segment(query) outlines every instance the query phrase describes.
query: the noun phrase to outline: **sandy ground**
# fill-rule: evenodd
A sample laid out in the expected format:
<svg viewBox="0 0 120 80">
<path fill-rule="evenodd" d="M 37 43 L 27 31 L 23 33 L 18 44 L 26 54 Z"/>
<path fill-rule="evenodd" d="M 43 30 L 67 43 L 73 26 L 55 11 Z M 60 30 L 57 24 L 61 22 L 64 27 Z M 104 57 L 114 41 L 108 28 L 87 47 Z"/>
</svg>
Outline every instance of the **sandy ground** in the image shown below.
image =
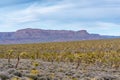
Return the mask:
<svg viewBox="0 0 120 80">
<path fill-rule="evenodd" d="M 95 67 L 95 65 L 89 66 L 81 66 L 81 64 L 77 70 L 76 68 L 76 64 L 72 63 L 68 63 L 60 62 L 61 63 L 56 62 L 52 63 L 50 62 L 46 62 L 39 60 L 37 60 L 33 62 L 31 60 L 25 59 L 20 60 L 20 62 L 17 69 L 16 67 L 15 69 L 16 60 L 11 60 L 11 62 L 9 65 L 6 59 L 0 59 L 0 80 L 120 80 L 120 68 L 117 69 L 107 68 L 108 67 L 104 68 L 102 66 L 102 68 L 96 65 Z M 31 64 L 34 63 L 37 62 L 38 64 L 38 66 L 35 66 Z"/>
</svg>

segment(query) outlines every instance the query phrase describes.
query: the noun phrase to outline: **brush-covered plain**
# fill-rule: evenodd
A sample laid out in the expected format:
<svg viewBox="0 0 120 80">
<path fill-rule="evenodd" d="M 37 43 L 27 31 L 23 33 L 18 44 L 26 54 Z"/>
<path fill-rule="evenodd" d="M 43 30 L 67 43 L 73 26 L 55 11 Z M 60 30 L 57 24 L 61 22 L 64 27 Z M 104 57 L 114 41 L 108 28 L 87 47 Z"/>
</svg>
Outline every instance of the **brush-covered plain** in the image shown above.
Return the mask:
<svg viewBox="0 0 120 80">
<path fill-rule="evenodd" d="M 24 44 L 0 45 L 0 79 L 3 80 L 120 80 L 120 39 L 109 39 L 105 40 L 93 40 L 83 41 L 63 42 L 58 42 L 30 44 Z"/>
</svg>

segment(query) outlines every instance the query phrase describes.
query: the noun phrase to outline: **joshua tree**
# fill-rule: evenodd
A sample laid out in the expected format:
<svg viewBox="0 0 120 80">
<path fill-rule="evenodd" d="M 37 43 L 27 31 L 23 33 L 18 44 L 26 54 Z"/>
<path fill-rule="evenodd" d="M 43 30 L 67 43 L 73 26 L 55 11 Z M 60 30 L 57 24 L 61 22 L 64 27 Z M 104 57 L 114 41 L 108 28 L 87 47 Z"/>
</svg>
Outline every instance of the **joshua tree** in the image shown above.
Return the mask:
<svg viewBox="0 0 120 80">
<path fill-rule="evenodd" d="M 21 52 L 23 53 L 19 53 L 17 56 L 17 62 L 15 66 L 15 68 L 17 68 L 20 61 L 20 58 L 28 55 L 27 54 L 26 52 Z"/>
<path fill-rule="evenodd" d="M 11 60 L 10 62 L 11 56 L 13 54 L 13 50 L 9 50 L 8 53 L 8 64 L 10 64 Z"/>
</svg>

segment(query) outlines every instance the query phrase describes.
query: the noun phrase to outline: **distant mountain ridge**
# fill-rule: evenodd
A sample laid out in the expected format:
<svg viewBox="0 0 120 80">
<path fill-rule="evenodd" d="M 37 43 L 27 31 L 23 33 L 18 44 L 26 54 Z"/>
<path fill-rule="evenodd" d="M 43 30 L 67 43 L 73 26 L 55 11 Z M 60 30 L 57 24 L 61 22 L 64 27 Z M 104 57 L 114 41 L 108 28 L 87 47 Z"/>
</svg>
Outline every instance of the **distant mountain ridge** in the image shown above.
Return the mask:
<svg viewBox="0 0 120 80">
<path fill-rule="evenodd" d="M 71 41 L 86 40 L 90 40 L 99 39 L 114 38 L 120 38 L 120 37 L 116 36 L 102 36 L 98 34 L 91 34 L 89 33 L 85 30 L 74 31 L 70 30 L 51 30 L 35 29 L 28 28 L 26 29 L 22 29 L 15 32 L 0 32 L 0 44 L 15 44 L 28 43 L 32 43 L 47 42 L 56 42 L 60 41 L 58 42 L 65 41 Z"/>
</svg>

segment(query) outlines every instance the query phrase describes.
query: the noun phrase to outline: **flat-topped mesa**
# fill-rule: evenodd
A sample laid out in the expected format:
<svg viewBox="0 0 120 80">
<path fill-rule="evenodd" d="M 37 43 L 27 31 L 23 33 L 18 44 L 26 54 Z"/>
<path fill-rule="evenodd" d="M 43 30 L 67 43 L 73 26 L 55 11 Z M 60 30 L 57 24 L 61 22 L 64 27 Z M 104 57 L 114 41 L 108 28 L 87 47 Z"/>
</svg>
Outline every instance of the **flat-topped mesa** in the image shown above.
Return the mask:
<svg viewBox="0 0 120 80">
<path fill-rule="evenodd" d="M 42 35 L 44 30 L 40 29 L 38 29 L 26 28 L 27 29 L 22 29 L 15 32 L 14 36 L 17 38 L 30 38 L 37 37 Z"/>
<path fill-rule="evenodd" d="M 88 35 L 89 33 L 85 30 L 74 31 L 70 30 L 48 30 L 38 29 L 34 29 L 29 28 L 25 29 L 22 29 L 15 32 L 16 35 L 24 35 L 22 36 L 27 35 L 39 35 L 37 34 L 41 35 L 45 35 L 46 34 L 50 35 L 50 34 L 54 35 L 57 34 L 55 35 L 59 34 L 57 35 L 61 34 L 65 34 L 69 35 L 75 33 L 82 35 Z"/>
<path fill-rule="evenodd" d="M 88 30 L 80 30 L 76 32 L 82 35 L 88 35 L 90 34 L 86 31 Z"/>
<path fill-rule="evenodd" d="M 41 29 L 37 29 L 27 28 L 25 29 L 17 30 L 16 33 L 28 33 L 39 32 L 43 30 Z"/>
<path fill-rule="evenodd" d="M 0 44 L 10 44 L 25 43 L 31 43 L 46 42 L 51 42 L 60 41 L 58 42 L 67 41 L 71 41 L 86 40 L 100 39 L 115 38 L 120 38 L 118 35 L 118 37 L 116 36 L 104 36 L 97 34 L 93 34 L 89 33 L 85 30 L 74 31 L 72 30 L 49 30 L 37 29 L 28 28 L 24 29 L 18 30 L 15 32 L 0 32 Z"/>
</svg>

